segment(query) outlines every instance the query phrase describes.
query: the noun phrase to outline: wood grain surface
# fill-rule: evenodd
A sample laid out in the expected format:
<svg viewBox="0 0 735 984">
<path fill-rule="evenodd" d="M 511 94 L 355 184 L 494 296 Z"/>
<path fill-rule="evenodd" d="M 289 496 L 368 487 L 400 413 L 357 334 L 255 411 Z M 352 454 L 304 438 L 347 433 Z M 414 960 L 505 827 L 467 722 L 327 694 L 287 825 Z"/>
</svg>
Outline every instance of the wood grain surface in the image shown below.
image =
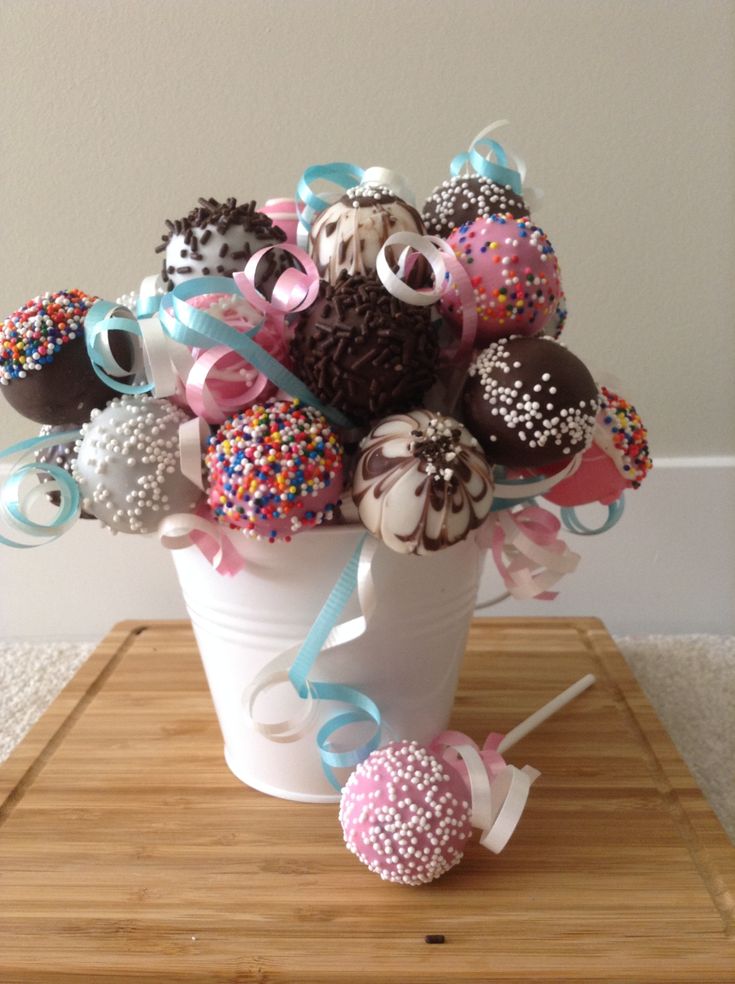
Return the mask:
<svg viewBox="0 0 735 984">
<path fill-rule="evenodd" d="M 0 771 L 0 982 L 286 982 L 290 984 L 456 982 L 735 982 L 735 852 L 600 622 L 592 619 L 491 619 L 473 624 L 452 724 L 481 741 L 489 730 L 505 731 L 587 671 L 598 675 L 597 685 L 515 747 L 509 757 L 515 765 L 532 764 L 542 771 L 514 839 L 499 857 L 472 841 L 462 864 L 433 885 L 411 888 L 381 882 L 344 849 L 335 806 L 304 805 L 273 799 L 243 787 L 223 764 L 221 739 L 188 623 L 121 624 L 111 633 Z M 426 934 L 444 934 L 444 944 L 428 945 Z"/>
</svg>

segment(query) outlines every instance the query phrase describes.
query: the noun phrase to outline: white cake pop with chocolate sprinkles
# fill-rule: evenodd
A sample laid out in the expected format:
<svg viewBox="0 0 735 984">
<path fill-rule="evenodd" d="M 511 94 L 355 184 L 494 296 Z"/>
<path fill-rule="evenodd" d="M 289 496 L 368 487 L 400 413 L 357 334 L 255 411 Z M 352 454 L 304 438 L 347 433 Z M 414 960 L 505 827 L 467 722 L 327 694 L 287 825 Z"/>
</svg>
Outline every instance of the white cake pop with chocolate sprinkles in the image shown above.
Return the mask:
<svg viewBox="0 0 735 984">
<path fill-rule="evenodd" d="M 459 774 L 414 740 L 390 744 L 375 751 L 353 771 L 342 792 L 339 816 L 348 849 L 381 878 L 406 885 L 417 885 L 430 882 L 447 872 L 461 860 L 465 844 L 471 835 L 470 805 L 465 785 Z"/>
<path fill-rule="evenodd" d="M 113 400 L 101 411 L 94 411 L 89 422 L 82 427 L 81 437 L 77 444 L 77 456 L 72 465 L 74 476 L 80 488 L 83 508 L 115 532 L 144 534 L 154 532 L 164 516 L 176 512 L 193 512 L 203 494 L 180 470 L 179 427 L 189 417 L 167 400 L 142 395 L 121 397 Z"/>
</svg>

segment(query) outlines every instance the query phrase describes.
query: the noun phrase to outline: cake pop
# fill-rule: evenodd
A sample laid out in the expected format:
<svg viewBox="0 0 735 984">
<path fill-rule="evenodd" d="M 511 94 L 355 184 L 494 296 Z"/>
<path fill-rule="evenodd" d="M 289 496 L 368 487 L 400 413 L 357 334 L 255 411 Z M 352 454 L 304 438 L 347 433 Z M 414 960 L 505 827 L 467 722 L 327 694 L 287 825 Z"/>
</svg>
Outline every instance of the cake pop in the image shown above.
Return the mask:
<svg viewBox="0 0 735 984">
<path fill-rule="evenodd" d="M 561 294 L 561 287 L 557 258 L 546 235 L 527 219 L 516 219 L 509 215 L 493 215 L 461 226 L 452 233 L 447 240 L 459 260 L 465 267 L 474 287 L 477 313 L 477 344 L 484 344 L 497 338 L 513 335 L 537 335 L 555 315 Z M 455 324 L 461 322 L 461 307 L 456 287 L 449 278 L 440 306 L 442 313 Z"/>
<path fill-rule="evenodd" d="M 486 219 L 495 214 L 509 215 L 517 219 L 529 217 L 530 212 L 521 194 L 514 192 L 510 185 L 503 186 L 484 176 L 473 174 L 460 174 L 446 180 L 434 189 L 424 205 L 422 217 L 428 234 L 446 238 L 457 228 L 481 218 Z"/>
<path fill-rule="evenodd" d="M 77 457 L 72 463 L 73 474 L 80 487 L 83 508 L 115 532 L 146 534 L 154 531 L 163 517 L 174 512 L 192 512 L 196 507 L 203 493 L 180 471 L 179 426 L 188 419 L 188 415 L 167 400 L 144 395 L 115 398 L 101 411 L 93 411 L 90 421 L 82 427 L 80 439 L 76 447 Z"/>
<path fill-rule="evenodd" d="M 493 498 L 492 470 L 476 441 L 464 426 L 451 418 L 425 410 L 414 411 L 388 417 L 375 426 L 361 443 L 352 486 L 352 496 L 362 523 L 389 547 L 397 552 L 424 554 L 448 547 L 462 540 L 488 516 Z"/>
<path fill-rule="evenodd" d="M 274 225 L 269 217 L 257 209 L 254 201 L 238 205 L 236 198 L 228 198 L 223 204 L 214 198 L 200 198 L 197 206 L 181 219 L 165 221 L 168 228 L 155 252 L 164 252 L 162 279 L 168 290 L 188 280 L 204 276 L 231 276 L 235 272 L 242 270 L 252 254 L 267 246 L 277 245 L 286 241 L 286 234 Z M 284 251 L 273 250 L 260 266 L 256 285 L 260 290 L 268 291 L 282 271 L 291 266 L 290 256 Z"/>
<path fill-rule="evenodd" d="M 561 507 L 573 507 L 595 502 L 610 506 L 627 489 L 638 488 L 652 466 L 648 445 L 647 431 L 634 406 L 603 386 L 600 391 L 600 407 L 594 427 L 592 445 L 583 453 L 579 469 L 544 493 L 544 498 Z"/>
<path fill-rule="evenodd" d="M 43 424 L 69 423 L 79 425 L 87 420 L 92 410 L 103 406 L 116 393 L 97 376 L 87 353 L 84 336 L 84 320 L 96 298 L 77 289 L 46 292 L 30 301 L 6 318 L 0 327 L 0 390 L 14 409 L 25 417 Z M 109 343 L 117 363 L 126 367 L 133 365 L 131 340 L 116 333 Z"/>
<path fill-rule="evenodd" d="M 340 410 L 357 423 L 367 423 L 385 414 L 414 407 L 435 381 L 439 355 L 437 335 L 429 309 L 404 303 L 389 294 L 375 276 L 349 275 L 343 273 L 334 285 L 322 281 L 317 299 L 296 329 L 291 346 L 291 355 L 297 372 L 321 401 Z"/>
<path fill-rule="evenodd" d="M 590 446 L 598 405 L 598 387 L 584 364 L 561 344 L 549 338 L 514 337 L 494 342 L 481 352 L 470 366 L 463 394 L 463 402 L 467 427 L 480 443 L 491 462 L 514 467 L 535 467 L 565 460 Z"/>
<path fill-rule="evenodd" d="M 289 540 L 293 534 L 332 518 L 342 487 L 342 448 L 326 419 L 313 408 L 301 405 L 299 401 L 276 400 L 264 405 L 256 405 L 225 421 L 211 438 L 205 458 L 208 475 L 208 501 L 215 520 L 255 537 L 273 542 L 277 539 Z"/>
<path fill-rule="evenodd" d="M 348 190 L 340 199 L 326 208 L 314 222 L 309 235 L 309 250 L 323 278 L 331 283 L 335 283 L 341 273 L 366 275 L 374 273 L 376 259 L 384 243 L 394 232 L 405 231 L 424 234 L 424 225 L 418 212 L 385 185 L 363 184 Z M 398 258 L 392 255 L 388 259 L 393 263 Z"/>
</svg>

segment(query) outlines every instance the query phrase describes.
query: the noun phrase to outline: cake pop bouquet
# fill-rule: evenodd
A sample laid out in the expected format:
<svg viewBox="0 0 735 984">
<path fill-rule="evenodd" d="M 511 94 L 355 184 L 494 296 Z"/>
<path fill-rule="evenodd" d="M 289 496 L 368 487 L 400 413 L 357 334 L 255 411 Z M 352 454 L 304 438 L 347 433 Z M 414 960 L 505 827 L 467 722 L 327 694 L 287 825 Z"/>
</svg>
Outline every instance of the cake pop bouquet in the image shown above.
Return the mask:
<svg viewBox="0 0 735 984">
<path fill-rule="evenodd" d="M 325 702 L 340 710 L 322 720 L 315 739 L 327 779 L 339 790 L 341 770 L 350 770 L 389 741 L 424 740 L 423 735 L 385 733 L 378 701 L 350 679 L 315 681 L 310 674 L 318 655 L 365 634 L 377 609 L 369 591 L 373 558 L 382 551 L 413 558 L 414 568 L 470 542 L 494 563 L 511 597 L 548 599 L 580 559 L 563 537 L 605 532 L 621 517 L 624 492 L 639 487 L 651 466 L 645 428 L 633 405 L 601 383 L 560 339 L 568 314 L 557 254 L 535 215 L 541 195 L 525 184 L 525 165 L 495 139 L 496 124 L 474 139 L 419 208 L 406 179 L 388 168 L 336 163 L 307 167 L 293 197 L 258 203 L 202 198 L 179 218 L 165 221 L 157 251 L 163 264 L 133 292 L 111 301 L 79 288 L 45 291 L 6 316 L 0 328 L 0 392 L 12 409 L 42 426 L 40 434 L 0 453 L 12 466 L 0 492 L 0 544 L 21 549 L 59 538 L 81 517 L 121 534 L 156 536 L 170 550 L 194 549 L 225 588 L 251 563 L 248 544 L 273 552 L 287 568 L 296 542 L 313 543 L 313 564 L 320 563 L 320 531 L 348 526 L 361 533 L 306 637 L 265 663 L 240 694 L 250 725 L 272 742 L 298 741 Z M 281 722 L 259 720 L 258 703 L 275 682 L 290 684 L 298 710 Z M 346 752 L 334 752 L 334 733 L 354 723 L 368 724 L 369 736 Z M 608 509 L 604 523 L 589 527 L 575 510 L 595 502 Z M 353 594 L 359 614 L 340 624 L 340 614 Z M 436 767 L 421 753 L 421 769 Z"/>
</svg>

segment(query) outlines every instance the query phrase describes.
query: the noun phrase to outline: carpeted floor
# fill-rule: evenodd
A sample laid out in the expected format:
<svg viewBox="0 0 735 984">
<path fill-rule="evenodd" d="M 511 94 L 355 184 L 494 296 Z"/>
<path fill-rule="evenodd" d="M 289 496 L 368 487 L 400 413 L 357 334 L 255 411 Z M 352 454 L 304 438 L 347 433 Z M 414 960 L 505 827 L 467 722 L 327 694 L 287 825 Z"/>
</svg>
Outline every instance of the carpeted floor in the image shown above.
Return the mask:
<svg viewBox="0 0 735 984">
<path fill-rule="evenodd" d="M 735 636 L 690 635 L 670 636 L 617 637 L 616 641 L 681 754 L 731 838 L 735 842 L 735 646 Z M 92 644 L 7 642 L 0 644 L 0 762 L 6 758 L 94 648 Z"/>
</svg>

